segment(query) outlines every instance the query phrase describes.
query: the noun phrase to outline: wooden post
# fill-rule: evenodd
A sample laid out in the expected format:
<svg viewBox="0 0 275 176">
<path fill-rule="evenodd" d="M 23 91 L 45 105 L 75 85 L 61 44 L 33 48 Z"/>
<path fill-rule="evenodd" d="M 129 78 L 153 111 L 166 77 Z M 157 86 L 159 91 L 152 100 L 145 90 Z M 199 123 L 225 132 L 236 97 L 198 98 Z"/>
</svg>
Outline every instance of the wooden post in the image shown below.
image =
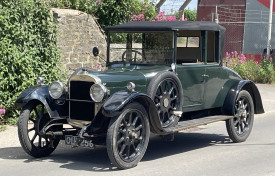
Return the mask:
<svg viewBox="0 0 275 176">
<path fill-rule="evenodd" d="M 183 4 L 179 9 L 179 17 L 182 17 L 184 20 L 184 11 L 185 9 L 192 0 L 186 0 Z"/>
</svg>

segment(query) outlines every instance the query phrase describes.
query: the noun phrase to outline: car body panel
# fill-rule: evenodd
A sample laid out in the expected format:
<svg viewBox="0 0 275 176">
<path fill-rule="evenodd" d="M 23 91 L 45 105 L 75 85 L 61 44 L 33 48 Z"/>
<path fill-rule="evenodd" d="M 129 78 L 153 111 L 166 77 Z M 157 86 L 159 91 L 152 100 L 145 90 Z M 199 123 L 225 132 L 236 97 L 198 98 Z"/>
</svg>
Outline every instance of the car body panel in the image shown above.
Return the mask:
<svg viewBox="0 0 275 176">
<path fill-rule="evenodd" d="M 125 66 L 112 68 L 112 66 L 109 67 L 108 70 L 97 72 L 91 72 L 90 74 L 94 75 L 101 79 L 101 82 L 106 85 L 106 86 L 110 91 L 110 95 L 118 91 L 125 90 L 126 90 L 127 83 L 131 82 L 135 83 L 136 86 L 135 91 L 143 93 L 147 93 L 147 89 L 146 87 L 149 83 L 150 81 L 158 72 L 163 71 L 167 71 L 172 68 L 168 65 L 130 65 L 130 63 L 127 67 Z"/>
<path fill-rule="evenodd" d="M 16 108 L 19 109 L 23 108 L 26 104 L 32 101 L 40 101 L 46 108 L 49 113 L 50 117 L 55 118 L 55 117 L 59 117 L 68 116 L 68 105 L 64 100 L 62 104 L 57 104 L 50 96 L 48 89 L 48 85 L 40 85 L 42 86 L 38 86 L 27 89 L 18 97 L 15 103 Z"/>
<path fill-rule="evenodd" d="M 147 113 L 148 113 L 151 127 L 151 132 L 153 132 L 159 134 L 165 134 L 165 132 L 160 123 L 159 118 L 157 111 L 157 110 L 153 101 L 148 95 L 142 93 L 125 91 L 120 91 L 115 93 L 106 101 L 105 101 L 102 107 L 102 114 L 106 117 L 115 117 L 120 115 L 124 107 L 128 104 L 132 102 L 137 102 L 141 104 L 146 107 Z"/>
<path fill-rule="evenodd" d="M 254 113 L 256 114 L 260 114 L 264 113 L 264 110 L 260 94 L 258 89 L 254 83 L 252 81 L 248 80 L 242 80 L 232 86 L 228 92 L 226 98 L 224 102 L 223 109 L 224 114 L 230 115 L 234 115 L 234 107 L 238 96 L 240 91 L 243 90 L 244 90 L 248 91 L 251 95 L 253 99 L 254 103 Z"/>
<path fill-rule="evenodd" d="M 202 76 L 205 72 L 205 66 L 200 64 L 196 64 L 192 65 L 177 65 L 176 70 L 176 72 L 182 84 L 184 97 L 183 98 L 183 111 L 186 112 L 194 110 L 201 110 L 203 107 L 204 101 L 203 103 L 204 97 L 204 79 Z"/>
<path fill-rule="evenodd" d="M 227 93 L 232 86 L 240 81 L 241 79 L 238 75 L 233 73 L 233 74 L 228 72 L 228 69 L 225 69 L 225 67 L 222 67 L 217 64 L 215 65 L 209 65 L 209 63 L 204 74 L 208 76 L 205 79 L 205 90 L 204 109 L 214 108 L 223 106 L 224 101 Z"/>
</svg>

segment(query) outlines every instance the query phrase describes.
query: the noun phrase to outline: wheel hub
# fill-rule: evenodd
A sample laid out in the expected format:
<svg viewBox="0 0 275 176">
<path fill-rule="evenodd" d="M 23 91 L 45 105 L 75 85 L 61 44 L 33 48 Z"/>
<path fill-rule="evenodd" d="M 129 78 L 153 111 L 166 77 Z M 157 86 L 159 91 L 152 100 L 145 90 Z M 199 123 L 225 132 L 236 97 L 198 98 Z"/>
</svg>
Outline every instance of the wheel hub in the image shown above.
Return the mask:
<svg viewBox="0 0 275 176">
<path fill-rule="evenodd" d="M 168 93 L 166 92 L 164 92 L 161 99 L 163 100 L 161 100 L 162 102 L 162 107 L 166 109 L 169 108 L 170 104 L 170 97 Z"/>
<path fill-rule="evenodd" d="M 138 138 L 138 134 L 136 132 L 134 127 L 132 126 L 130 126 L 127 130 L 125 134 L 125 140 L 128 146 L 129 145 L 134 141 L 134 140 Z"/>
<path fill-rule="evenodd" d="M 168 98 L 165 98 L 163 102 L 164 107 L 167 108 L 169 104 L 169 102 Z"/>
</svg>

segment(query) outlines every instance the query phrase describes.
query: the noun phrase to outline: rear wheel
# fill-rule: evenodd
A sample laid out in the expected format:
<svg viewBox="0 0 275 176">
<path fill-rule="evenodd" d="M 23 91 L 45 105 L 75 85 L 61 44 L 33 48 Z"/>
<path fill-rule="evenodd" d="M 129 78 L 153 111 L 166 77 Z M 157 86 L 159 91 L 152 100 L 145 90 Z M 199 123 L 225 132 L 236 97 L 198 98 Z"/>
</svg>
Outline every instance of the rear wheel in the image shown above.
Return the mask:
<svg viewBox="0 0 275 176">
<path fill-rule="evenodd" d="M 246 90 L 242 90 L 238 95 L 234 110 L 234 117 L 231 119 L 226 120 L 226 126 L 228 134 L 232 141 L 237 143 L 245 141 L 248 137 L 252 129 L 253 124 L 254 120 L 254 106 L 252 98 L 250 94 Z"/>
<path fill-rule="evenodd" d="M 38 102 L 32 102 L 23 107 L 23 108 L 19 117 L 18 124 L 18 134 L 21 145 L 25 152 L 34 157 L 44 157 L 49 155 L 55 150 L 58 145 L 60 140 L 59 139 L 55 139 L 42 136 L 40 132 L 44 126 L 50 119 L 49 115 L 45 107 L 42 103 Z"/>
<path fill-rule="evenodd" d="M 150 129 L 149 125 L 148 116 L 146 111 L 143 106 L 138 103 L 131 103 L 124 108 L 120 116 L 116 118 L 112 118 L 109 125 L 106 142 L 108 155 L 112 164 L 121 169 L 126 169 L 130 168 L 135 167 L 144 155 L 148 145 L 150 133 Z"/>
</svg>

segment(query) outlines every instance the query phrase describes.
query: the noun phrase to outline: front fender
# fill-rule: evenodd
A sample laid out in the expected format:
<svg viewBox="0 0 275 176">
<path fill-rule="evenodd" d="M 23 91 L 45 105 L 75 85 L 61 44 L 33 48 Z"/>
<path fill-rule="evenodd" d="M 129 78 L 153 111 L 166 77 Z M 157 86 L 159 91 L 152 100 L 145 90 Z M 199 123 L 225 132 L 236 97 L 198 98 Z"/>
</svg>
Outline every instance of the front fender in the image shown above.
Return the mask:
<svg viewBox="0 0 275 176">
<path fill-rule="evenodd" d="M 50 96 L 48 90 L 48 85 L 42 85 L 40 86 L 32 87 L 27 89 L 22 93 L 20 95 L 17 99 L 15 103 L 15 107 L 18 109 L 22 109 L 25 105 L 31 101 L 36 100 L 41 102 L 46 108 L 51 118 L 52 117 L 60 117 L 61 111 L 59 110 L 62 110 L 62 114 L 64 114 L 63 112 L 68 108 L 64 107 L 66 106 L 66 102 L 64 105 L 57 105 L 55 104 L 53 99 Z"/>
<path fill-rule="evenodd" d="M 253 100 L 254 104 L 254 110 L 255 114 L 259 114 L 264 113 L 264 110 L 262 102 L 261 96 L 257 87 L 252 81 L 248 80 L 241 80 L 239 83 L 232 86 L 227 95 L 223 106 L 223 112 L 227 115 L 234 115 L 234 109 L 235 103 L 240 91 L 243 90 L 245 90 L 249 92 Z"/>
<path fill-rule="evenodd" d="M 157 111 L 155 104 L 151 98 L 147 95 L 142 93 L 134 92 L 120 91 L 115 93 L 103 104 L 102 109 L 102 114 L 107 117 L 115 117 L 121 114 L 122 111 L 125 106 L 132 102 L 137 102 L 143 105 L 147 112 L 149 116 L 149 119 L 151 128 L 151 132 L 159 134 L 166 134 L 165 130 L 162 128 Z"/>
</svg>

